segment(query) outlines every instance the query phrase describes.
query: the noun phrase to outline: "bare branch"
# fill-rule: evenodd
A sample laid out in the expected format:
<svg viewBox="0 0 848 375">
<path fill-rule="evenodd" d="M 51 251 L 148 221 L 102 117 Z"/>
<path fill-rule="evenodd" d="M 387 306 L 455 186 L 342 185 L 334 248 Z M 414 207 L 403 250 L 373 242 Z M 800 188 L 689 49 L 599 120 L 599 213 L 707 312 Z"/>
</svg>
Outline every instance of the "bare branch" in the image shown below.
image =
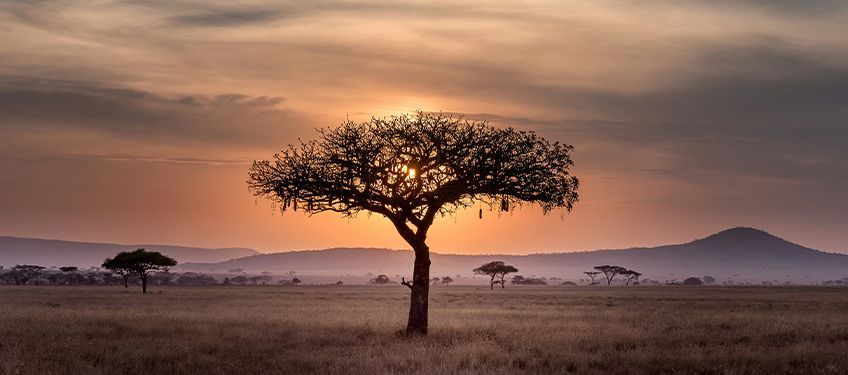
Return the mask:
<svg viewBox="0 0 848 375">
<path fill-rule="evenodd" d="M 413 288 L 412 282 L 411 281 L 407 281 L 402 277 L 401 285 L 404 285 L 411 289 Z"/>
</svg>

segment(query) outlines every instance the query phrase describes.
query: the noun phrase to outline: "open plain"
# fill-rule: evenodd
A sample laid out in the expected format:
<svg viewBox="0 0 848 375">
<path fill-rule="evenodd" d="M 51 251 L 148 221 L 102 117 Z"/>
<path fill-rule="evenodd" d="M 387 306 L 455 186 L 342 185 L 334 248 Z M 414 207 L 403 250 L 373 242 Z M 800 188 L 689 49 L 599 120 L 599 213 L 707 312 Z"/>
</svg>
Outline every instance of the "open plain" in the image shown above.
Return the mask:
<svg viewBox="0 0 848 375">
<path fill-rule="evenodd" d="M 208 287 L 155 287 L 152 294 L 142 295 L 137 288 L 0 286 L 0 372 L 6 374 L 85 373 L 101 374 L 180 373 L 234 374 L 289 373 L 674 373 L 845 373 L 848 369 L 848 290 L 836 287 L 680 287 L 676 286 L 632 287 L 509 287 L 501 289 L 467 286 L 433 287 L 431 291 L 430 336 L 409 338 L 399 334 L 406 322 L 408 289 L 394 286 Z"/>
</svg>

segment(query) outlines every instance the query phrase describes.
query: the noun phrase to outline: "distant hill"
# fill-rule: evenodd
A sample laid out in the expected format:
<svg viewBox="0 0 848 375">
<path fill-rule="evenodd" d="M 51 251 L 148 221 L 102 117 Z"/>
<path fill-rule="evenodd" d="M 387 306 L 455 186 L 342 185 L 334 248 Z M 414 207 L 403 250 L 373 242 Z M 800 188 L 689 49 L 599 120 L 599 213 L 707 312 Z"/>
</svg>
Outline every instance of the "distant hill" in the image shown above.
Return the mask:
<svg viewBox="0 0 848 375">
<path fill-rule="evenodd" d="M 522 255 L 461 255 L 431 254 L 433 276 L 456 275 L 472 277 L 471 270 L 483 263 L 494 260 L 502 260 L 517 267 L 521 274 L 570 279 L 578 279 L 595 265 L 610 264 L 619 265 L 640 271 L 645 277 L 657 280 L 681 280 L 691 276 L 711 275 L 721 280 L 729 279 L 756 282 L 773 280 L 803 282 L 833 279 L 848 274 L 848 255 L 818 251 L 789 242 L 758 229 L 740 227 L 723 231 L 689 243 L 646 248 L 637 248 L 617 250 L 600 250 L 587 252 Z M 258 255 L 216 263 L 182 265 L 180 269 L 213 272 L 225 272 L 232 269 L 241 269 L 248 272 L 268 271 L 275 273 L 295 272 L 305 274 L 332 276 L 359 275 L 366 273 L 407 276 L 411 274 L 413 255 L 411 251 L 367 248 L 337 248 L 322 250 L 288 252 Z"/>
<path fill-rule="evenodd" d="M 0 265 L 7 266 L 13 266 L 17 264 L 33 264 L 45 266 L 64 266 L 68 265 L 86 267 L 100 265 L 106 257 L 111 257 L 121 251 L 133 250 L 139 248 L 158 251 L 174 258 L 179 262 L 218 262 L 257 254 L 257 251 L 246 248 L 227 248 L 213 249 L 177 246 L 144 244 L 132 245 L 101 243 L 73 242 L 69 241 L 6 237 L 0 237 Z"/>
</svg>

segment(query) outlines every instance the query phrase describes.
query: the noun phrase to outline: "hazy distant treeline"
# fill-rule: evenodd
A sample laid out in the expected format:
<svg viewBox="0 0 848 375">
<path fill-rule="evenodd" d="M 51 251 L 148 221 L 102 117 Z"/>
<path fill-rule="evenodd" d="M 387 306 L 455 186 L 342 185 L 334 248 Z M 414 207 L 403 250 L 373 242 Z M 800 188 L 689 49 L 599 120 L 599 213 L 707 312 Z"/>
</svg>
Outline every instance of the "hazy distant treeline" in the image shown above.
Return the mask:
<svg viewBox="0 0 848 375">
<path fill-rule="evenodd" d="M 65 267 L 46 267 L 35 265 L 17 265 L 13 267 L 0 266 L 0 285 L 123 285 L 123 277 L 100 267 L 82 268 L 69 266 Z M 285 275 L 273 275 L 268 272 L 255 275 L 236 270 L 228 270 L 229 275 L 211 275 L 199 272 L 158 272 L 151 274 L 149 281 L 150 285 L 211 286 L 218 285 L 251 286 L 272 285 L 295 286 L 303 283 L 295 276 L 293 271 Z M 639 280 L 636 284 L 645 286 L 672 285 L 792 285 L 792 282 L 775 280 L 754 283 L 750 282 L 729 280 L 718 281 L 710 276 L 692 277 L 683 280 L 668 280 L 664 282 L 648 279 Z M 558 277 L 541 277 L 516 275 L 509 281 L 513 285 L 597 285 L 597 280 L 585 278 L 578 279 L 574 282 Z M 447 285 L 453 282 L 480 284 L 479 280 L 463 278 L 459 280 L 447 276 L 440 278 L 436 277 L 431 280 L 431 285 Z M 384 284 L 399 284 L 384 275 L 362 280 L 361 284 L 379 285 Z M 848 277 L 809 284 L 837 286 L 848 286 Z M 611 281 L 611 285 L 626 285 L 627 279 L 615 277 Z M 141 284 L 138 276 L 130 275 L 127 282 L 132 285 Z M 343 285 L 342 281 L 323 280 L 322 284 Z M 455 276 L 460 279 L 460 275 Z"/>
<path fill-rule="evenodd" d="M 46 267 L 35 265 L 17 265 L 10 268 L 0 267 L 0 285 L 124 285 L 123 277 L 112 272 L 96 267 L 85 269 L 80 269 L 76 267 Z M 216 277 L 202 273 L 194 272 L 157 272 L 151 274 L 148 282 L 153 285 L 211 286 L 216 285 L 270 285 L 274 279 L 271 275 L 241 275 L 222 277 Z M 279 285 L 296 285 L 301 283 L 298 278 L 277 280 L 274 284 Z M 131 284 L 137 284 L 141 281 L 138 276 L 132 274 L 127 281 Z"/>
</svg>

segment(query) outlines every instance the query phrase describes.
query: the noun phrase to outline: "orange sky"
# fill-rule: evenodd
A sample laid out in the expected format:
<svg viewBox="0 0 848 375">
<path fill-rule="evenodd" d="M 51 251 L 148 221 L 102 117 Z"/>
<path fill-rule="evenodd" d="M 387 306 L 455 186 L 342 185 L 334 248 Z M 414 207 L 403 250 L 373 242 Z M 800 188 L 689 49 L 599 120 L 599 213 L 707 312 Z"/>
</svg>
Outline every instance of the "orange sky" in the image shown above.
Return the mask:
<svg viewBox="0 0 848 375">
<path fill-rule="evenodd" d="M 681 242 L 737 225 L 758 227 L 805 245 L 833 251 L 847 251 L 848 204 L 843 196 L 848 186 L 848 108 L 848 34 L 843 32 L 848 7 L 837 2 L 746 2 L 665 1 L 477 2 L 329 2 L 284 3 L 261 1 L 211 2 L 13 2 L 0 5 L 0 198 L 0 235 L 130 243 L 164 243 L 207 246 L 246 246 L 268 251 L 346 246 L 406 247 L 388 223 L 376 216 L 345 220 L 328 213 L 309 218 L 297 213 L 279 214 L 249 194 L 245 182 L 250 160 L 268 158 L 286 143 L 313 136 L 315 127 L 416 110 L 454 112 L 528 130 L 575 145 L 576 174 L 581 178 L 581 198 L 572 214 L 544 216 L 532 207 L 498 217 L 494 211 L 477 220 L 476 209 L 439 220 L 430 233 L 432 251 L 463 253 L 493 252 L 516 253 L 588 250 Z"/>
</svg>

